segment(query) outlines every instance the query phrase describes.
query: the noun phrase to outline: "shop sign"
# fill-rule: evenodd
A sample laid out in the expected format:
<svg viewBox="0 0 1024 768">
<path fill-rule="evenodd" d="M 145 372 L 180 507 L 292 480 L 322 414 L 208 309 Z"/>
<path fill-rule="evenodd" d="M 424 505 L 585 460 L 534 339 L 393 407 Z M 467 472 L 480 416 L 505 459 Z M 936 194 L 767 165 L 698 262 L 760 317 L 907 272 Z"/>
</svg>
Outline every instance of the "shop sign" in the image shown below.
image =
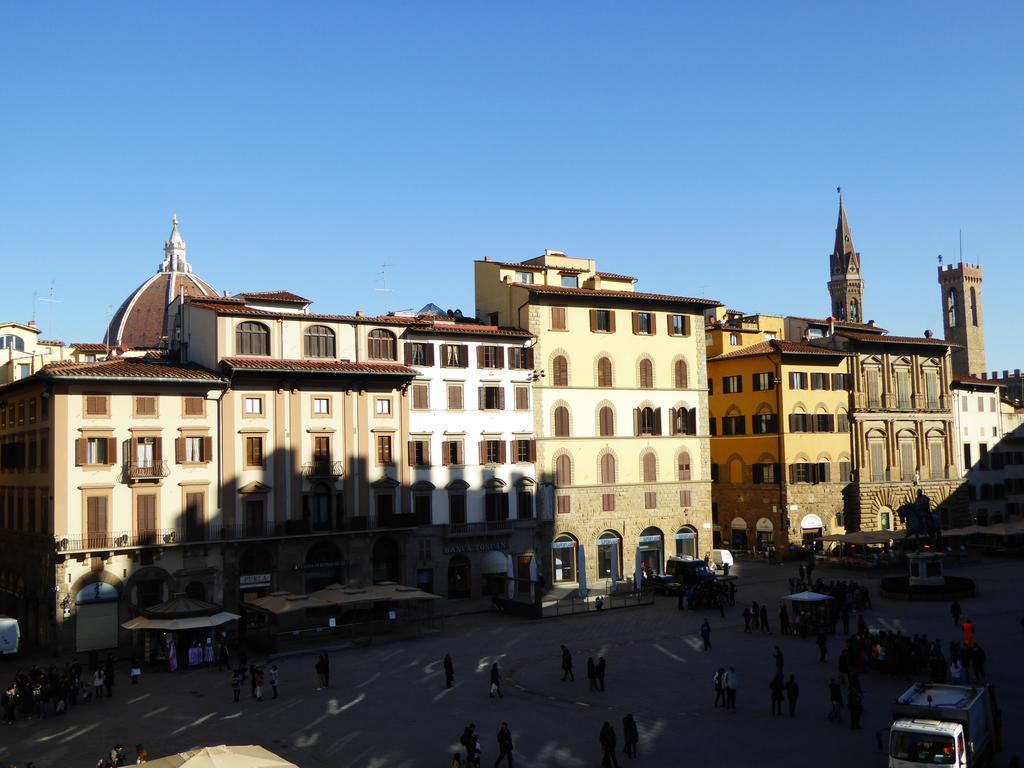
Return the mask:
<svg viewBox="0 0 1024 768">
<path fill-rule="evenodd" d="M 295 570 L 308 571 L 314 570 L 331 569 L 343 566 L 349 564 L 345 561 L 331 561 L 327 562 L 307 563 L 295 566 Z"/>
<path fill-rule="evenodd" d="M 239 584 L 241 588 L 249 588 L 270 586 L 271 582 L 271 574 L 244 574 L 239 576 Z"/>
<path fill-rule="evenodd" d="M 456 545 L 446 545 L 443 549 L 444 554 L 455 554 L 484 551 L 497 550 L 507 550 L 509 547 L 508 542 L 489 542 L 485 543 L 476 543 Z"/>
<path fill-rule="evenodd" d="M 639 537 L 638 541 L 642 544 L 659 543 L 663 540 L 661 535 L 644 535 Z"/>
<path fill-rule="evenodd" d="M 675 540 L 689 540 L 695 538 L 695 534 L 691 532 L 679 532 L 675 534 Z"/>
<path fill-rule="evenodd" d="M 551 546 L 552 549 L 566 549 L 575 547 L 575 542 L 569 541 L 554 541 Z"/>
</svg>

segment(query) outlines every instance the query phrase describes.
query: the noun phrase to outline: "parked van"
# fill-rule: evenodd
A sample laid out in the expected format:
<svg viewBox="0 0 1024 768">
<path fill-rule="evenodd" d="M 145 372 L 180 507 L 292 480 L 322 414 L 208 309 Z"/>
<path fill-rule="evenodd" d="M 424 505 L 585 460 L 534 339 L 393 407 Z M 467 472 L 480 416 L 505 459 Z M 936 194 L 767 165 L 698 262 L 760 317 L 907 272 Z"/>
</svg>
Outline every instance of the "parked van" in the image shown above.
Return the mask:
<svg viewBox="0 0 1024 768">
<path fill-rule="evenodd" d="M 18 652 L 20 643 L 20 627 L 17 619 L 11 618 L 6 616 L 0 615 L 0 655 L 14 654 Z"/>
<path fill-rule="evenodd" d="M 724 570 L 724 567 L 727 563 L 731 570 L 734 565 L 734 560 L 730 551 L 726 549 L 713 549 L 711 552 L 711 565 L 716 570 Z"/>
</svg>

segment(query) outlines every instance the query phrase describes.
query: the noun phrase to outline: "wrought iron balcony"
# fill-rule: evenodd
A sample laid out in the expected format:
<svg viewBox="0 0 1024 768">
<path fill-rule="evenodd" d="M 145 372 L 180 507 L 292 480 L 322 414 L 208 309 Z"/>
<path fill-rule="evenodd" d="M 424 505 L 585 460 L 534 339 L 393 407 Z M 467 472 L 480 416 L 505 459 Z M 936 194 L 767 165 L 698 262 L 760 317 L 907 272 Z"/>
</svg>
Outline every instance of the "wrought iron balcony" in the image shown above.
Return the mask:
<svg viewBox="0 0 1024 768">
<path fill-rule="evenodd" d="M 515 523 L 511 520 L 493 521 L 449 524 L 445 525 L 444 536 L 450 538 L 477 536 L 507 535 L 512 533 Z"/>
<path fill-rule="evenodd" d="M 122 481 L 128 483 L 149 480 L 157 480 L 168 476 L 169 472 L 167 461 L 159 461 L 135 462 L 128 462 L 123 465 L 122 470 Z"/>
<path fill-rule="evenodd" d="M 337 479 L 343 475 L 343 462 L 324 459 L 316 459 L 312 462 L 303 464 L 302 471 L 303 476 L 311 478 L 326 478 Z"/>
</svg>

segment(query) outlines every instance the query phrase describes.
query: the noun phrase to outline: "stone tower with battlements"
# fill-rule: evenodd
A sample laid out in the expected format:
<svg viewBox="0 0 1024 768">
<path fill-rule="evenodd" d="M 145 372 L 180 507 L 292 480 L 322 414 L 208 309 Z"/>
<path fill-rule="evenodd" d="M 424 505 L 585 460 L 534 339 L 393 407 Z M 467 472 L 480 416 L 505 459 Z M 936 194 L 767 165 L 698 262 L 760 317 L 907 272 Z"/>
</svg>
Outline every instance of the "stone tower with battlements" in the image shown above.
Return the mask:
<svg viewBox="0 0 1024 768">
<path fill-rule="evenodd" d="M 938 279 L 941 289 L 943 317 L 944 339 L 959 346 L 951 348 L 953 373 L 981 377 L 986 370 L 981 287 L 983 275 L 980 265 L 961 263 L 954 265 L 938 266 Z"/>
<path fill-rule="evenodd" d="M 828 286 L 831 299 L 831 314 L 835 319 L 860 323 L 864 323 L 863 302 L 864 283 L 860 270 L 860 254 L 855 251 L 852 239 L 852 234 L 846 215 L 843 199 L 840 194 L 839 203 L 839 212 L 833 252 L 830 257 L 830 279 Z"/>
</svg>

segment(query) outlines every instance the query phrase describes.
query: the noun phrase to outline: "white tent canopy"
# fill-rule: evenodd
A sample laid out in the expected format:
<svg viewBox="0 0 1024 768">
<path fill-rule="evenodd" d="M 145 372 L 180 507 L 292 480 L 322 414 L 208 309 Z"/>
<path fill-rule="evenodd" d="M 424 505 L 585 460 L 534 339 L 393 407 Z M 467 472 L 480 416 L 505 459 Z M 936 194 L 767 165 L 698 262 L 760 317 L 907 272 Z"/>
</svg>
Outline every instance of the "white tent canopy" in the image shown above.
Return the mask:
<svg viewBox="0 0 1024 768">
<path fill-rule="evenodd" d="M 797 593 L 785 596 L 781 599 L 793 602 L 806 603 L 820 603 L 829 601 L 835 599 L 831 596 L 811 591 L 804 591 Z"/>
<path fill-rule="evenodd" d="M 229 746 L 221 745 L 185 752 L 151 761 L 146 764 L 152 768 L 298 768 L 297 765 L 275 755 L 262 747 L 253 745 L 243 746 Z"/>
</svg>

